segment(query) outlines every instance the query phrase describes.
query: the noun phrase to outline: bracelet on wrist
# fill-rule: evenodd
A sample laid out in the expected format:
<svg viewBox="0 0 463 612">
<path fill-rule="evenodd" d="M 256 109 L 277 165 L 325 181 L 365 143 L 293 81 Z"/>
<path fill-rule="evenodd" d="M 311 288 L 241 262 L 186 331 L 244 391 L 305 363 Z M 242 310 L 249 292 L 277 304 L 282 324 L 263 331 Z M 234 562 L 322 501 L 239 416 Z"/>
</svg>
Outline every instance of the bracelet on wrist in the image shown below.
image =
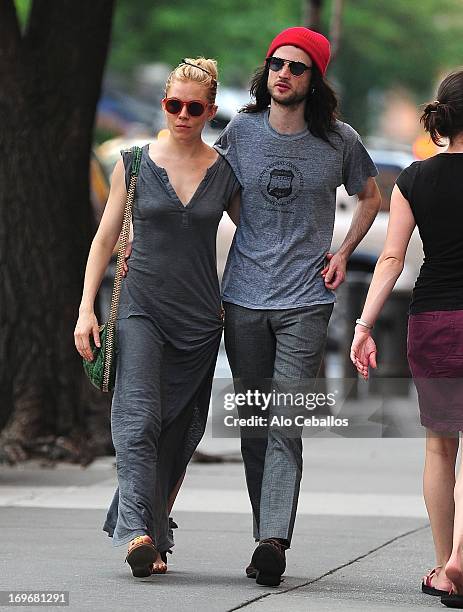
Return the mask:
<svg viewBox="0 0 463 612">
<path fill-rule="evenodd" d="M 360 325 L 368 329 L 373 329 L 373 325 L 371 325 L 362 319 L 360 318 L 359 318 L 354 322 L 358 325 Z"/>
</svg>

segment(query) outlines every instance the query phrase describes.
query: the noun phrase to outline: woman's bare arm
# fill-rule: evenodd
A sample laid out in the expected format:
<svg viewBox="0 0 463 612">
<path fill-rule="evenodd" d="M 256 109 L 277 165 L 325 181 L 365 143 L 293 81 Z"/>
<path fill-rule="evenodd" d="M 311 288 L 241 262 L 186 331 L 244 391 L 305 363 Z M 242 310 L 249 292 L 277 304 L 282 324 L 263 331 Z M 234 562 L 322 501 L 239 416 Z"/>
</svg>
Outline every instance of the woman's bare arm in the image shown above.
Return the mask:
<svg viewBox="0 0 463 612">
<path fill-rule="evenodd" d="M 80 310 L 94 310 L 94 301 L 103 277 L 120 234 L 122 226 L 125 204 L 127 195 L 125 183 L 125 175 L 123 161 L 119 160 L 116 165 L 111 180 L 111 186 L 109 195 L 100 224 L 92 242 L 87 262 L 83 291 Z"/>
<path fill-rule="evenodd" d="M 111 186 L 109 196 L 97 231 L 91 245 L 86 267 L 82 298 L 79 310 L 79 316 L 74 333 L 75 346 L 80 354 L 87 360 L 92 361 L 93 355 L 90 346 L 89 337 L 92 333 L 96 345 L 100 346 L 98 323 L 94 311 L 94 302 L 106 269 L 111 258 L 112 253 L 121 231 L 127 194 L 125 183 L 125 174 L 123 162 L 119 160 L 116 165 L 111 180 Z"/>
<path fill-rule="evenodd" d="M 416 224 L 409 202 L 404 197 L 396 185 L 392 193 L 388 227 L 385 245 L 376 265 L 361 317 L 369 326 L 374 324 L 404 267 L 404 261 L 410 238 Z M 368 328 L 359 324 L 355 328 L 355 332 L 351 347 L 350 357 L 358 372 L 367 380 L 369 367 L 377 368 L 376 356 L 377 352 L 375 343 Z"/>
<path fill-rule="evenodd" d="M 361 318 L 373 325 L 403 269 L 405 257 L 411 235 L 416 224 L 409 202 L 404 197 L 396 185 L 391 196 L 390 212 L 386 240 L 383 250 L 377 262 L 364 307 Z"/>
</svg>

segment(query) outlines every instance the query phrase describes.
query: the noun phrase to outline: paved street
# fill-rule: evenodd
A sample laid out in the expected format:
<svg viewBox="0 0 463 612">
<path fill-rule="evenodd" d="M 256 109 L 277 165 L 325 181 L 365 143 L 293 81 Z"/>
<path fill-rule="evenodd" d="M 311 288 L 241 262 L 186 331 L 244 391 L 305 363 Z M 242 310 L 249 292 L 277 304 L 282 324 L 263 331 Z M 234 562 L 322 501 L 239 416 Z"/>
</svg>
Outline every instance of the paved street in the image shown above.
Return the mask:
<svg viewBox="0 0 463 612">
<path fill-rule="evenodd" d="M 341 605 L 348 610 L 406 610 L 440 606 L 440 601 L 419 592 L 421 574 L 433 565 L 431 537 L 421 496 L 422 439 L 363 439 L 313 438 L 305 440 L 305 471 L 293 545 L 288 554 L 288 566 L 284 582 L 276 589 L 261 587 L 245 577 L 243 572 L 254 547 L 250 534 L 251 522 L 241 462 L 192 464 L 172 515 L 179 524 L 173 556 L 169 556 L 169 574 L 134 580 L 125 561 L 125 547 L 114 548 L 101 526 L 116 483 L 113 457 L 102 458 L 87 468 L 60 465 L 53 469 L 41 469 L 33 463 L 0 470 L 0 513 L 2 529 L 1 589 L 16 590 L 52 589 L 69 591 L 71 610 L 166 610 L 223 612 L 240 609 L 256 612 L 279 611 L 332 610 Z M 236 458 L 237 440 L 229 440 L 229 458 Z M 206 438 L 202 450 L 215 450 L 217 442 Z"/>
</svg>

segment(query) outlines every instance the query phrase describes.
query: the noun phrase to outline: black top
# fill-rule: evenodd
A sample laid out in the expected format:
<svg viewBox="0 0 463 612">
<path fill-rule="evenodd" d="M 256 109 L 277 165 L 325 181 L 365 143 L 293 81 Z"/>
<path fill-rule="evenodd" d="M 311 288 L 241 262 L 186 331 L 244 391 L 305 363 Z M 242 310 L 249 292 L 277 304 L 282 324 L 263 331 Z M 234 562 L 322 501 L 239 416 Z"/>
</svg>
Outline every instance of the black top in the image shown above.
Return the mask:
<svg viewBox="0 0 463 612">
<path fill-rule="evenodd" d="M 441 153 L 429 159 L 413 163 L 401 173 L 397 180 L 397 184 L 401 192 L 410 204 L 423 243 L 424 261 L 414 288 L 409 310 L 410 314 L 427 311 L 463 309 L 463 153 Z"/>
</svg>

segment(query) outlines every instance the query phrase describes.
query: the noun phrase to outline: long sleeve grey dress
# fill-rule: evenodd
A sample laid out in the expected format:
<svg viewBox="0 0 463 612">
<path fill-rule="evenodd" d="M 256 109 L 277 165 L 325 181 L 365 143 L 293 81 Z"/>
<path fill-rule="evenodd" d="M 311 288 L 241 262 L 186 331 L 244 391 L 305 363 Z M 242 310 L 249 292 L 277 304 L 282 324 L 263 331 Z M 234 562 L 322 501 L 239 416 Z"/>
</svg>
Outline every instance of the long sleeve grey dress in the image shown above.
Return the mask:
<svg viewBox="0 0 463 612">
<path fill-rule="evenodd" d="M 208 170 L 188 204 L 183 205 L 169 181 L 167 172 L 152 161 L 146 144 L 143 149 L 133 208 L 134 237 L 128 275 L 123 279 L 117 325 L 118 343 L 117 370 L 111 414 L 112 439 L 116 452 L 118 486 L 108 512 L 103 528 L 113 540 L 114 547 L 125 544 L 138 535 L 149 534 L 160 552 L 168 550 L 173 544 L 168 518 L 168 497 L 186 467 L 204 432 L 209 405 L 213 375 L 223 327 L 219 286 L 216 269 L 216 237 L 218 225 L 224 211 L 240 186 L 228 162 L 221 155 Z M 132 158 L 131 152 L 122 152 L 128 185 Z"/>
</svg>

